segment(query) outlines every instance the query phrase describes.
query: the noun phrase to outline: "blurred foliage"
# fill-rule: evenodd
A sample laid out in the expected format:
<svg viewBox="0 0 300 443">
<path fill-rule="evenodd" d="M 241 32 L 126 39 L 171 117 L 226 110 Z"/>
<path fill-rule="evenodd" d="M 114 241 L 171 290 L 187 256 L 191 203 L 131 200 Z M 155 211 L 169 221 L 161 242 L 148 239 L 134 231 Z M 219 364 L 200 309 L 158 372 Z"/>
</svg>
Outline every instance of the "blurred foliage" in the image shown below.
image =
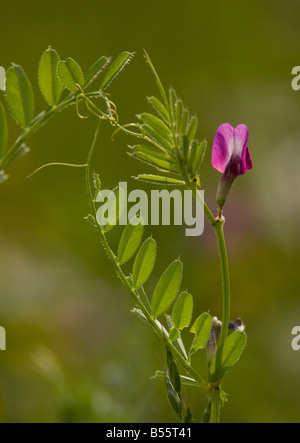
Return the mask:
<svg viewBox="0 0 300 443">
<path fill-rule="evenodd" d="M 274 0 L 245 2 L 207 2 L 200 0 L 152 2 L 120 1 L 111 3 L 88 0 L 82 9 L 75 1 L 13 2 L 2 0 L 0 23 L 1 50 L 0 65 L 8 67 L 12 61 L 21 64 L 37 89 L 36 79 L 39 57 L 49 44 L 58 50 L 62 58 L 73 56 L 86 70 L 100 54 L 116 56 L 124 50 L 136 52 L 136 57 L 113 85 L 110 92 L 118 107 L 121 123 L 135 120 L 135 115 L 145 109 L 146 97 L 156 94 L 156 86 L 142 56 L 142 48 L 147 49 L 166 86 L 173 86 L 199 120 L 198 138 L 207 137 L 209 150 L 218 125 L 226 121 L 234 125 L 245 122 L 250 128 L 249 146 L 253 157 L 254 170 L 234 185 L 225 211 L 227 240 L 231 265 L 233 318 L 244 317 L 249 343 L 241 362 L 225 380 L 224 389 L 231 394 L 223 416 L 223 421 L 270 422 L 299 422 L 299 354 L 291 350 L 291 329 L 300 322 L 299 281 L 299 228 L 300 202 L 296 192 L 299 188 L 300 95 L 291 89 L 291 69 L 299 63 L 299 2 Z M 1 296 L 0 324 L 7 330 L 7 352 L 0 352 L 0 422 L 66 421 L 149 422 L 177 421 L 176 415 L 170 409 L 163 384 L 150 379 L 157 369 L 164 369 L 165 350 L 158 348 L 157 338 L 130 313 L 131 301 L 117 280 L 98 243 L 95 233 L 83 218 L 88 212 L 83 170 L 47 169 L 29 180 L 25 177 L 41 164 L 54 161 L 84 163 L 96 123 L 93 118 L 80 122 L 73 107 L 57 116 L 28 141 L 32 152 L 9 167 L 11 178 L 0 186 L 1 212 L 0 292 Z M 184 284 L 197 298 L 196 312 L 208 311 L 220 317 L 221 301 L 217 248 L 210 228 L 207 223 L 204 235 L 198 239 L 184 237 L 184 229 L 161 227 L 148 228 L 158 241 L 162 269 L 180 253 L 185 264 Z M 111 190 L 119 182 L 138 174 L 140 166 L 127 156 L 125 147 L 133 141 L 120 133 L 113 144 L 110 139 L 111 128 L 103 126 L 102 142 L 94 161 L 104 186 Z M 61 368 L 64 388 L 59 391 L 48 378 L 43 378 L 33 357 L 41 347 L 47 347 L 46 356 Z M 203 180 L 208 202 L 213 208 L 219 175 L 210 168 L 208 156 L 203 167 Z M 186 390 L 197 416 L 199 396 L 195 389 Z M 9 118 L 9 144 L 14 141 L 18 133 L 15 123 Z M 44 107 L 43 98 L 39 95 L 37 110 Z M 112 232 L 112 242 L 120 236 Z M 129 182 L 133 190 L 137 183 Z"/>
</svg>

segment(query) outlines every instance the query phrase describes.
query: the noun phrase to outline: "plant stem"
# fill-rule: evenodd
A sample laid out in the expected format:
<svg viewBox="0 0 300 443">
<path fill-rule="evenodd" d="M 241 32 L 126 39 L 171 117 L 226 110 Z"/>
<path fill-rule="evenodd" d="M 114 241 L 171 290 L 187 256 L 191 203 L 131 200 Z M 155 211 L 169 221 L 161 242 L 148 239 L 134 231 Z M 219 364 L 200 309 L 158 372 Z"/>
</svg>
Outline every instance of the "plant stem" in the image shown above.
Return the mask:
<svg viewBox="0 0 300 443">
<path fill-rule="evenodd" d="M 220 423 L 220 413 L 221 407 L 220 396 L 219 392 L 215 392 L 211 405 L 211 409 L 209 423 L 213 424 L 217 424 Z"/>
<path fill-rule="evenodd" d="M 188 361 L 183 356 L 169 339 L 167 331 L 163 327 L 148 311 L 141 301 L 135 289 L 131 286 L 130 279 L 126 277 L 121 268 L 117 257 L 112 250 L 109 245 L 104 231 L 100 225 L 96 223 L 97 232 L 98 232 L 100 240 L 109 258 L 113 265 L 116 272 L 123 284 L 128 290 L 134 302 L 141 311 L 144 316 L 155 331 L 164 342 L 167 342 L 173 353 L 186 371 L 197 383 L 209 399 L 213 397 L 213 392 L 210 387 L 190 365 Z M 88 157 L 86 171 L 86 181 L 87 191 L 92 212 L 94 219 L 97 220 L 97 213 L 93 197 L 93 192 L 91 184 L 91 165 L 92 159 L 99 133 L 100 127 L 100 120 L 99 120 L 92 145 Z"/>
<path fill-rule="evenodd" d="M 224 218 L 216 222 L 213 226 L 216 234 L 219 251 L 221 271 L 222 278 L 223 300 L 222 328 L 219 343 L 219 349 L 223 346 L 228 334 L 228 328 L 230 320 L 230 283 L 229 266 L 226 246 L 224 234 Z"/>
</svg>

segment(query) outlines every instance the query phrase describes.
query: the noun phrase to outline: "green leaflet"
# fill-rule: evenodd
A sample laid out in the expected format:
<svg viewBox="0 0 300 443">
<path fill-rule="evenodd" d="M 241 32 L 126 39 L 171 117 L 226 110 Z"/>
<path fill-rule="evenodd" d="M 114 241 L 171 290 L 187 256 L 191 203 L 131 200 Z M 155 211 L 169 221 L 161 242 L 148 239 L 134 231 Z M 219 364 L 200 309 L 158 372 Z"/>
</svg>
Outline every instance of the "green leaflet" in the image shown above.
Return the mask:
<svg viewBox="0 0 300 443">
<path fill-rule="evenodd" d="M 198 123 L 198 118 L 195 116 L 193 116 L 190 121 L 187 134 L 188 138 L 190 144 L 191 143 L 195 136 L 197 131 Z"/>
<path fill-rule="evenodd" d="M 57 52 L 53 48 L 48 48 L 43 54 L 40 61 L 38 71 L 38 77 L 40 89 L 43 96 L 47 103 L 53 106 L 57 105 L 59 103 L 63 89 L 63 86 L 57 75 L 57 66 L 60 58 Z"/>
<path fill-rule="evenodd" d="M 144 242 L 139 251 L 137 255 L 134 263 L 132 275 L 133 285 L 137 289 L 144 285 L 149 278 L 153 270 L 156 261 L 157 245 L 156 241 L 151 237 Z"/>
<path fill-rule="evenodd" d="M 191 347 L 190 354 L 190 356 L 196 352 L 200 349 L 204 349 L 205 348 L 210 335 L 212 322 L 212 318 L 209 314 L 205 313 L 202 313 L 196 320 L 192 326 L 190 330 L 191 333 L 195 334 L 195 337 Z"/>
<path fill-rule="evenodd" d="M 102 183 L 101 185 L 101 180 L 99 174 L 97 174 L 94 170 L 93 174 L 92 179 L 93 177 L 93 183 L 94 189 L 97 194 L 101 191 Z"/>
<path fill-rule="evenodd" d="M 57 74 L 62 84 L 69 90 L 74 93 L 77 93 L 78 91 L 76 84 L 79 84 L 83 88 L 85 83 L 84 76 L 82 70 L 75 60 L 69 58 L 65 61 L 59 61 L 57 67 Z"/>
<path fill-rule="evenodd" d="M 182 100 L 178 99 L 176 105 L 176 128 L 177 134 L 180 134 L 181 123 L 183 114 L 183 104 Z"/>
<path fill-rule="evenodd" d="M 195 170 L 197 169 L 195 166 L 196 161 L 195 159 L 197 155 L 199 148 L 199 143 L 197 140 L 193 140 L 190 144 L 189 151 L 188 160 L 188 164 L 189 172 L 192 177 L 196 175 Z"/>
<path fill-rule="evenodd" d="M 219 348 L 211 364 L 210 369 L 210 382 L 214 382 L 223 378 L 226 373 L 238 362 L 245 348 L 247 341 L 247 337 L 245 333 L 240 331 L 235 331 L 228 337 L 225 342 L 223 347 Z"/>
<path fill-rule="evenodd" d="M 109 85 L 124 68 L 130 61 L 134 55 L 133 53 L 127 52 L 123 52 L 123 53 L 119 55 L 117 59 L 115 60 L 107 71 L 100 85 L 100 90 L 102 90 L 106 89 Z"/>
<path fill-rule="evenodd" d="M 172 151 L 174 151 L 173 145 L 173 141 L 168 137 L 158 131 L 156 131 L 153 127 L 146 124 L 142 124 L 141 127 L 143 131 L 153 142 L 161 147 L 167 151 L 167 152 L 172 153 Z"/>
<path fill-rule="evenodd" d="M 13 116 L 17 122 L 24 128 L 28 128 L 34 116 L 34 96 L 31 84 L 26 74 L 21 66 L 13 64 L 7 71 L 6 82 L 6 101 Z"/>
<path fill-rule="evenodd" d="M 156 287 L 152 298 L 151 305 L 151 310 L 154 317 L 158 317 L 162 314 L 169 308 L 176 298 L 181 284 L 183 271 L 183 265 L 181 261 L 175 260 L 167 269 L 161 277 Z"/>
<path fill-rule="evenodd" d="M 134 256 L 138 249 L 140 245 L 144 231 L 144 227 L 143 220 L 139 219 L 135 219 L 130 222 L 124 230 L 119 243 L 118 252 L 118 260 L 121 265 L 127 262 Z"/>
<path fill-rule="evenodd" d="M 88 87 L 99 75 L 105 68 L 108 64 L 110 62 L 110 58 L 103 56 L 97 60 L 88 70 L 84 76 L 84 79 L 85 87 Z"/>
<path fill-rule="evenodd" d="M 142 153 L 149 156 L 154 157 L 160 160 L 163 160 L 174 165 L 176 165 L 176 164 L 173 158 L 166 150 L 161 147 L 156 146 L 152 145 L 136 145 L 134 146 L 129 146 L 131 149 L 133 153 Z"/>
<path fill-rule="evenodd" d="M 185 185 L 184 181 L 172 178 L 148 174 L 142 174 L 135 178 L 139 180 L 143 181 L 160 185 Z"/>
<path fill-rule="evenodd" d="M 188 360 L 188 356 L 183 342 L 181 336 L 180 331 L 172 327 L 171 315 L 165 314 L 165 316 L 168 328 L 170 329 L 169 333 L 169 337 L 171 341 L 172 341 L 174 346 L 180 353 L 184 358 L 186 360 Z"/>
<path fill-rule="evenodd" d="M 179 296 L 174 306 L 171 318 L 173 325 L 177 330 L 181 330 L 189 326 L 192 319 L 193 311 L 193 296 L 186 292 L 182 292 Z"/>
<path fill-rule="evenodd" d="M 179 395 L 174 388 L 167 374 L 165 374 L 165 379 L 167 394 L 168 399 L 171 406 L 176 413 L 177 414 L 181 417 L 182 410 L 181 399 Z"/>
<path fill-rule="evenodd" d="M 155 116 L 151 114 L 147 113 L 142 113 L 139 117 L 142 122 L 153 129 L 156 132 L 165 138 L 172 145 L 173 141 L 172 134 L 169 128 L 168 127 L 162 120 Z"/>
<path fill-rule="evenodd" d="M 180 130 L 180 134 L 184 135 L 185 134 L 187 133 L 189 120 L 189 115 L 190 115 L 188 110 L 186 108 L 183 112 L 181 122 Z"/>
<path fill-rule="evenodd" d="M 207 142 L 206 140 L 202 142 L 199 145 L 199 141 L 193 140 L 190 146 L 189 157 L 188 162 L 189 166 L 189 170 L 192 177 L 195 177 L 202 163 L 205 156 L 207 146 Z"/>
<path fill-rule="evenodd" d="M 8 137 L 8 129 L 7 125 L 6 114 L 3 106 L 1 102 L 0 103 L 0 158 L 4 155 L 6 150 Z"/>
<path fill-rule="evenodd" d="M 169 340 L 172 342 L 177 341 L 181 336 L 181 332 L 176 328 L 174 327 L 170 329 L 169 334 Z"/>
<path fill-rule="evenodd" d="M 147 100 L 153 107 L 160 117 L 162 117 L 164 121 L 168 124 L 170 124 L 170 117 L 169 113 L 164 105 L 165 104 L 162 104 L 160 100 L 155 97 L 149 97 Z"/>
<path fill-rule="evenodd" d="M 160 171 L 164 172 L 168 172 L 176 174 L 180 174 L 179 168 L 174 164 L 150 155 L 140 151 L 136 151 L 128 155 L 139 160 L 149 165 L 154 167 Z"/>
<path fill-rule="evenodd" d="M 177 124 L 176 123 L 176 112 L 177 96 L 175 91 L 172 87 L 169 91 L 169 96 L 170 110 L 173 123 Z"/>
<path fill-rule="evenodd" d="M 181 388 L 181 381 L 180 376 L 178 372 L 177 366 L 172 354 L 170 347 L 166 343 L 167 363 L 168 372 L 169 373 L 165 374 L 165 378 L 167 393 L 168 398 L 171 405 L 174 410 L 179 416 L 181 419 L 182 411 Z"/>
<path fill-rule="evenodd" d="M 168 373 L 171 382 L 176 392 L 180 395 L 181 389 L 181 385 L 180 376 L 178 372 L 177 366 L 172 354 L 171 350 L 168 344 L 166 344 L 167 361 Z"/>
<path fill-rule="evenodd" d="M 188 159 L 189 151 L 189 140 L 187 135 L 184 135 L 182 138 L 182 140 L 180 150 L 181 156 L 184 162 L 184 164 L 186 164 Z"/>
</svg>

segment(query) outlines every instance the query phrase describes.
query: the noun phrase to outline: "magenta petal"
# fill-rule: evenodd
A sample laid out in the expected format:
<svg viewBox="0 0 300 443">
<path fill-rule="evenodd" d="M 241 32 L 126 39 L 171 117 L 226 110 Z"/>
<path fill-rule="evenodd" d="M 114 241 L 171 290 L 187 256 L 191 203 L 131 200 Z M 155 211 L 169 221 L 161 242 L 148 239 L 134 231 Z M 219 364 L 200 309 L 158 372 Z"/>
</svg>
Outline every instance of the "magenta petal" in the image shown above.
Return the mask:
<svg viewBox="0 0 300 443">
<path fill-rule="evenodd" d="M 237 156 L 241 159 L 243 155 L 243 152 L 246 145 L 247 147 L 249 135 L 249 131 L 247 126 L 243 124 L 241 124 L 234 129 L 234 150 L 233 154 Z"/>
<path fill-rule="evenodd" d="M 243 154 L 243 163 L 245 171 L 252 169 L 252 160 L 250 152 L 247 146 Z"/>
<path fill-rule="evenodd" d="M 238 176 L 243 174 L 247 172 L 247 170 L 252 168 L 252 162 L 250 153 L 247 144 L 248 144 L 249 132 L 247 125 L 238 125 L 234 130 L 234 145 L 232 150 L 232 154 L 231 158 L 229 162 L 230 166 L 230 173 L 234 176 Z"/>
<path fill-rule="evenodd" d="M 222 173 L 224 173 L 227 166 L 230 160 L 232 152 L 231 151 L 232 144 L 231 142 L 234 138 L 234 128 L 230 124 L 226 123 L 220 126 L 217 131 L 214 139 L 212 151 L 212 164 L 215 169 Z"/>
</svg>

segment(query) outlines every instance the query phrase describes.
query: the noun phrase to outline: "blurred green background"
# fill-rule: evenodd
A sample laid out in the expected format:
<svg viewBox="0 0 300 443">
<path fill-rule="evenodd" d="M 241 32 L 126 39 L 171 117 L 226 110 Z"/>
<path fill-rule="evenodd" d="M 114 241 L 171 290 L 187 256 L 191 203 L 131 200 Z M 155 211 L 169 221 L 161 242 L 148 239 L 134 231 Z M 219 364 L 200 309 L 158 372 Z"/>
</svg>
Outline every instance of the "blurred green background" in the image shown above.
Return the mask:
<svg viewBox="0 0 300 443">
<path fill-rule="evenodd" d="M 249 145 L 253 159 L 254 169 L 235 183 L 226 208 L 226 232 L 231 268 L 232 290 L 232 319 L 241 315 L 247 326 L 248 346 L 239 365 L 225 379 L 224 389 L 231 395 L 221 419 L 228 422 L 300 422 L 300 354 L 291 349 L 291 329 L 300 323 L 300 236 L 299 232 L 300 94 L 291 89 L 291 69 L 300 63 L 300 3 L 296 0 L 235 1 L 171 0 L 146 2 L 134 1 L 26 1 L 0 0 L 0 65 L 7 67 L 13 62 L 21 64 L 31 78 L 36 94 L 36 108 L 41 111 L 45 106 L 37 86 L 37 66 L 42 52 L 51 44 L 63 59 L 73 56 L 85 70 L 101 55 L 116 56 L 124 50 L 136 52 L 135 59 L 112 85 L 110 92 L 117 105 L 122 124 L 133 121 L 136 114 L 150 109 L 145 97 L 156 93 L 155 82 L 143 58 L 143 48 L 147 49 L 166 87 L 173 86 L 193 113 L 199 117 L 199 139 L 208 138 L 210 150 L 215 131 L 222 122 L 248 124 L 250 132 Z M 43 163 L 55 161 L 84 163 L 96 123 L 93 118 L 81 122 L 72 107 L 53 119 L 28 141 L 31 152 L 8 167 L 10 179 L 0 186 L 1 215 L 0 220 L 0 323 L 7 331 L 7 352 L 0 352 L 0 422 L 102 421 L 109 422 L 165 422 L 178 420 L 168 404 L 163 385 L 150 378 L 156 370 L 164 368 L 164 349 L 154 334 L 131 313 L 132 303 L 107 261 L 94 231 L 83 219 L 88 212 L 83 170 L 50 168 L 27 180 L 26 176 Z M 204 235 L 199 238 L 186 238 L 181 228 L 148 228 L 159 242 L 159 257 L 149 290 L 169 263 L 180 255 L 185 265 L 184 285 L 196 297 L 196 314 L 206 310 L 221 317 L 220 275 L 216 244 L 210 226 L 206 224 Z M 120 134 L 113 144 L 110 140 L 111 129 L 105 124 L 94 164 L 108 190 L 124 179 L 136 187 L 131 177 L 150 170 L 128 157 L 125 148 L 132 140 Z M 202 173 L 208 203 L 213 209 L 219 174 L 211 168 L 208 154 Z M 199 418 L 206 399 L 191 389 L 187 395 L 193 405 L 195 417 Z M 10 144 L 18 137 L 19 128 L 9 119 Z M 117 233 L 112 235 L 112 243 L 116 245 Z M 47 377 L 41 375 L 42 367 L 46 367 Z"/>
</svg>

